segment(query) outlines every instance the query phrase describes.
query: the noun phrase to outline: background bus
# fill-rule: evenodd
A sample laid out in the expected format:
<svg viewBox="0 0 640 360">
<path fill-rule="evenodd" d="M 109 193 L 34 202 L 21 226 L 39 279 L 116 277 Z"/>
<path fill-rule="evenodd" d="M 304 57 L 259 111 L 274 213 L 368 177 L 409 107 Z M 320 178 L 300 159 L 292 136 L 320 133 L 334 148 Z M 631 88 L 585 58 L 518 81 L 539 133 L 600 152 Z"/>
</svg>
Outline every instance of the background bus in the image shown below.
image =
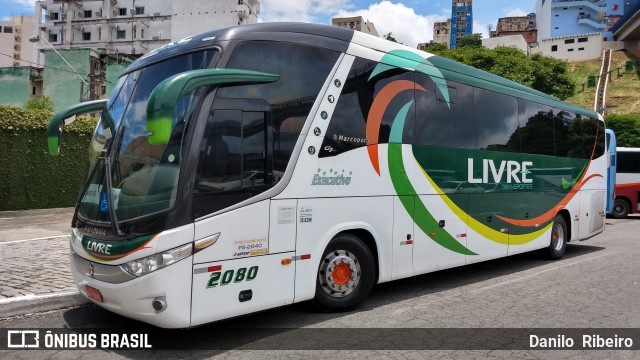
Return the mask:
<svg viewBox="0 0 640 360">
<path fill-rule="evenodd" d="M 608 157 L 607 180 L 607 200 L 606 211 L 609 216 L 613 212 L 615 200 L 616 174 L 616 166 L 617 162 L 616 149 L 617 147 L 615 133 L 610 129 L 605 129 L 606 139 L 605 138 Z"/>
<path fill-rule="evenodd" d="M 637 213 L 639 211 L 640 177 L 640 148 L 617 147 L 617 168 L 616 175 L 615 198 L 614 204 L 611 216 L 615 218 L 624 218 L 629 214 Z"/>
</svg>

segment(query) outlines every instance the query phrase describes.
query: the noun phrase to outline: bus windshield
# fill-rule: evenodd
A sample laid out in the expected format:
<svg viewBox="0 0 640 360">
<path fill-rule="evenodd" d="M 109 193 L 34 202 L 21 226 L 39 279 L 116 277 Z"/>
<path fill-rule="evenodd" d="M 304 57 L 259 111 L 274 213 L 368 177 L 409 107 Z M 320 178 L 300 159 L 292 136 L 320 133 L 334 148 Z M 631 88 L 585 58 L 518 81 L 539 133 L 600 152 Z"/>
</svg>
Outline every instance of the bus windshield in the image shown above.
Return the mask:
<svg viewBox="0 0 640 360">
<path fill-rule="evenodd" d="M 199 99 L 195 90 L 184 97 L 176 104 L 170 139 L 166 144 L 150 144 L 147 139 L 146 116 L 146 107 L 151 91 L 163 80 L 181 72 L 212 67 L 217 51 L 207 50 L 175 57 L 123 75 L 119 80 L 107 104 L 101 120 L 96 129 L 90 147 L 91 159 L 96 165 L 89 176 L 88 183 L 78 205 L 78 217 L 82 220 L 107 222 L 111 220 L 107 194 L 111 193 L 113 209 L 118 221 L 128 221 L 133 219 L 168 210 L 174 205 L 186 132 L 189 125 L 189 119 Z M 100 154 L 104 150 L 105 161 L 98 161 Z M 111 134 L 109 123 L 116 129 L 115 134 Z M 106 174 L 106 163 L 110 164 L 110 174 Z M 106 186 L 111 183 L 111 190 L 106 192 Z"/>
</svg>

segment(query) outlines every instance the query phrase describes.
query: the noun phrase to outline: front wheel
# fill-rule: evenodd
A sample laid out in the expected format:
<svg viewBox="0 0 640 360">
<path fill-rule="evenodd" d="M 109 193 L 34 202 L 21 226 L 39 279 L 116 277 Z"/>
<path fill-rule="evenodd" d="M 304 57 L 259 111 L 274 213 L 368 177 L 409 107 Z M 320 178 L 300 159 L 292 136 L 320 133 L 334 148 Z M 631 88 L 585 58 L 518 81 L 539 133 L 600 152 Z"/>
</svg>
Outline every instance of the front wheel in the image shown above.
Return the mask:
<svg viewBox="0 0 640 360">
<path fill-rule="evenodd" d="M 549 252 L 549 257 L 554 260 L 560 259 L 564 255 L 568 239 L 568 232 L 566 222 L 563 216 L 559 215 L 556 215 L 553 221 L 553 223 L 550 244 L 548 248 Z"/>
<path fill-rule="evenodd" d="M 621 219 L 626 218 L 630 211 L 630 206 L 628 202 L 623 199 L 619 198 L 616 198 L 614 202 L 613 211 L 612 209 L 611 217 L 618 219 Z"/>
<path fill-rule="evenodd" d="M 320 309 L 324 311 L 345 311 L 353 309 L 363 302 L 372 289 L 375 279 L 375 268 L 373 256 L 370 250 L 358 237 L 348 234 L 340 234 L 331 241 L 324 253 L 320 262 L 316 279 L 316 287 L 315 296 L 312 302 Z"/>
</svg>

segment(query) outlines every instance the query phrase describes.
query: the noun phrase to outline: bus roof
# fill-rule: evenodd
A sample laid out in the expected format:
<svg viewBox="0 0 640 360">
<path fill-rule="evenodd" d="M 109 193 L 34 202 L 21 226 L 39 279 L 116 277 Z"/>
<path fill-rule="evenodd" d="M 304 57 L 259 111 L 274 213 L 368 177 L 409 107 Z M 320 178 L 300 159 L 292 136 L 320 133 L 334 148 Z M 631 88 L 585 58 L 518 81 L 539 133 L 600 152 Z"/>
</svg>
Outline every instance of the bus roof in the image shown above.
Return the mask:
<svg viewBox="0 0 640 360">
<path fill-rule="evenodd" d="M 427 65 L 435 66 L 443 75 L 445 79 L 509 95 L 554 107 L 588 117 L 602 119 L 598 113 L 563 101 L 559 99 L 521 84 L 481 70 L 426 52 L 388 41 L 381 38 L 340 27 L 316 24 L 275 22 L 244 25 L 214 30 L 180 40 L 166 45 L 153 51 L 137 60 L 127 68 L 126 73 L 177 54 L 211 46 L 211 41 L 246 40 L 258 40 L 289 41 L 303 43 L 310 43 L 345 53 L 352 42 L 357 44 L 383 53 L 391 49 L 400 50 L 405 50 L 428 60 Z M 417 62 L 415 57 L 405 57 L 402 61 Z"/>
</svg>

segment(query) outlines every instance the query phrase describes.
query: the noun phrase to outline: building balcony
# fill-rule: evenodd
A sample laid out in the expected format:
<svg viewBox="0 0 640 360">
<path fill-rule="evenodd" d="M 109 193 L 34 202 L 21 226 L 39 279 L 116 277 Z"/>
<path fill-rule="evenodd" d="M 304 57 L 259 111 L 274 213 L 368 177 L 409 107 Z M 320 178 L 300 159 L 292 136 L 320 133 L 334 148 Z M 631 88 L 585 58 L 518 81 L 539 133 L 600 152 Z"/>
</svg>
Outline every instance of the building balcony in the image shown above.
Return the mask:
<svg viewBox="0 0 640 360">
<path fill-rule="evenodd" d="M 583 25 L 587 25 L 592 27 L 595 29 L 599 30 L 603 30 L 606 28 L 606 24 L 602 23 L 599 23 L 589 18 L 579 18 L 578 21 L 579 24 Z"/>
<path fill-rule="evenodd" d="M 31 67 L 30 70 L 30 80 L 34 82 L 42 82 L 43 80 L 43 68 L 39 68 Z"/>
<path fill-rule="evenodd" d="M 598 0 L 599 1 L 589 0 L 553 0 L 552 8 L 557 9 L 557 8 L 574 7 L 583 7 L 588 8 L 596 12 L 606 10 L 606 2 Z"/>
</svg>

